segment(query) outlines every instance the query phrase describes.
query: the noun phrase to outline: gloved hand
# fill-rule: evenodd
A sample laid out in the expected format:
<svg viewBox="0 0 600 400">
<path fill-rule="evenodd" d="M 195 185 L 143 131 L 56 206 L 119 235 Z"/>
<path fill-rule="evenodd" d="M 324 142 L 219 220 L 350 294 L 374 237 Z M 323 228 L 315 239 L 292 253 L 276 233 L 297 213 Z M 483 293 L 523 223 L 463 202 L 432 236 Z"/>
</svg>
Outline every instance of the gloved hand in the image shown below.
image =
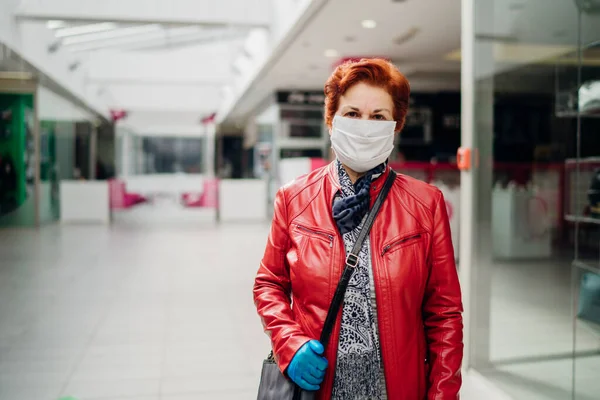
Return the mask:
<svg viewBox="0 0 600 400">
<path fill-rule="evenodd" d="M 321 343 L 316 340 L 312 340 L 300 348 L 296 353 L 288 367 L 287 372 L 290 379 L 303 389 L 309 391 L 316 391 L 320 389 L 320 385 L 323 381 L 328 364 L 327 360 L 322 356 L 324 349 Z"/>
</svg>

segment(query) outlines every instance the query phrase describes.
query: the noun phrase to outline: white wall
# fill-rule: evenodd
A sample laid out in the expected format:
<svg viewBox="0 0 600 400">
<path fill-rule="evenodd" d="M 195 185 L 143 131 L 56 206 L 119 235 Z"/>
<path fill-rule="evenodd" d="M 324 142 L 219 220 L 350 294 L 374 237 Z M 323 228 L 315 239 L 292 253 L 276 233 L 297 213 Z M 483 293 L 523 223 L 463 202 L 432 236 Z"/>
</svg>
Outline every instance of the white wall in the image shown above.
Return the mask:
<svg viewBox="0 0 600 400">
<path fill-rule="evenodd" d="M 89 121 L 94 119 L 94 116 L 90 113 L 78 107 L 64 98 L 58 95 L 49 89 L 43 86 L 38 86 L 38 111 L 40 120 L 63 121 Z"/>
<path fill-rule="evenodd" d="M 219 105 L 221 97 L 221 89 L 218 87 L 196 87 L 192 85 L 160 85 L 125 83 L 127 84 L 109 85 L 106 91 L 115 100 L 111 103 L 116 107 L 120 107 L 129 110 L 162 111 L 186 111 L 195 110 L 199 115 L 210 110 L 215 110 Z M 91 90 L 95 85 L 90 85 Z"/>
<path fill-rule="evenodd" d="M 60 214 L 61 222 L 66 223 L 99 223 L 108 224 L 110 221 L 109 186 L 107 181 L 95 181 L 91 182 L 79 181 L 62 181 L 60 184 L 60 194 L 61 198 L 60 207 Z"/>
</svg>

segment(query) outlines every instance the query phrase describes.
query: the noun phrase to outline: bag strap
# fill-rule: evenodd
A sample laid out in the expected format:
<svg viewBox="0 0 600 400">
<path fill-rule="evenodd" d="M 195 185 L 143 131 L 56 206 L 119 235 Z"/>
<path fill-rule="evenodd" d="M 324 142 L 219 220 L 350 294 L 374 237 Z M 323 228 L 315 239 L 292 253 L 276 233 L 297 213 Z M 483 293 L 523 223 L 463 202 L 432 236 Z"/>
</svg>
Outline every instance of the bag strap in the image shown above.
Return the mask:
<svg viewBox="0 0 600 400">
<path fill-rule="evenodd" d="M 351 277 L 355 269 L 359 262 L 359 254 L 362 248 L 364 242 L 368 236 L 382 204 L 387 196 L 397 176 L 393 170 L 390 170 L 389 174 L 380 193 L 379 194 L 372 208 L 368 213 L 365 222 L 351 251 L 346 257 L 345 267 L 341 278 L 338 284 L 332 301 L 329 308 L 321 335 L 320 341 L 324 347 L 326 347 L 331 335 L 338 314 L 344 299 L 345 293 Z"/>
</svg>

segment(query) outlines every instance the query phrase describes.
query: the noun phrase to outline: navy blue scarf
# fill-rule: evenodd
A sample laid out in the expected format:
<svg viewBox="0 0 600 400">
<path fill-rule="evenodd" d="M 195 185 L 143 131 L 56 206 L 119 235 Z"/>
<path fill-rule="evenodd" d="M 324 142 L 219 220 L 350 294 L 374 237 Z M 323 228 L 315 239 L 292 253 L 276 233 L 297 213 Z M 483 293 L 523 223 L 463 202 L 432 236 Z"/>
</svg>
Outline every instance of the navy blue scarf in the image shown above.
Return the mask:
<svg viewBox="0 0 600 400">
<path fill-rule="evenodd" d="M 354 183 L 354 194 L 347 193 L 338 200 L 334 202 L 333 209 L 333 217 L 341 234 L 344 234 L 353 231 L 360 224 L 370 207 L 370 189 L 373 180 L 381 175 L 385 170 L 387 164 L 381 164 L 376 167 L 368 171 Z M 344 179 L 349 179 L 347 172 L 338 159 L 337 165 L 340 182 Z"/>
</svg>

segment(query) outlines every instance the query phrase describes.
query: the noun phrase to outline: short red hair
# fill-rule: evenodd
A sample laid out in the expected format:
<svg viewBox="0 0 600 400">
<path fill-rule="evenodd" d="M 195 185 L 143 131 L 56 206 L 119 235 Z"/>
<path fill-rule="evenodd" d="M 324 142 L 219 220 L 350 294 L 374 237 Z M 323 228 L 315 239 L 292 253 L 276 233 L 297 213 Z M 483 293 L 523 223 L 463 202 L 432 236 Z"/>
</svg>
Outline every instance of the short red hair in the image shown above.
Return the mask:
<svg viewBox="0 0 600 400">
<path fill-rule="evenodd" d="M 352 61 L 346 62 L 338 66 L 326 82 L 324 91 L 326 96 L 325 103 L 325 121 L 327 126 L 331 128 L 333 119 L 339 107 L 339 98 L 352 86 L 361 82 L 386 89 L 391 96 L 394 104 L 394 119 L 397 123 L 396 130 L 400 131 L 404 125 L 408 108 L 410 92 L 410 86 L 408 81 L 404 75 L 390 62 L 383 59 L 369 58 L 358 61 Z"/>
</svg>

